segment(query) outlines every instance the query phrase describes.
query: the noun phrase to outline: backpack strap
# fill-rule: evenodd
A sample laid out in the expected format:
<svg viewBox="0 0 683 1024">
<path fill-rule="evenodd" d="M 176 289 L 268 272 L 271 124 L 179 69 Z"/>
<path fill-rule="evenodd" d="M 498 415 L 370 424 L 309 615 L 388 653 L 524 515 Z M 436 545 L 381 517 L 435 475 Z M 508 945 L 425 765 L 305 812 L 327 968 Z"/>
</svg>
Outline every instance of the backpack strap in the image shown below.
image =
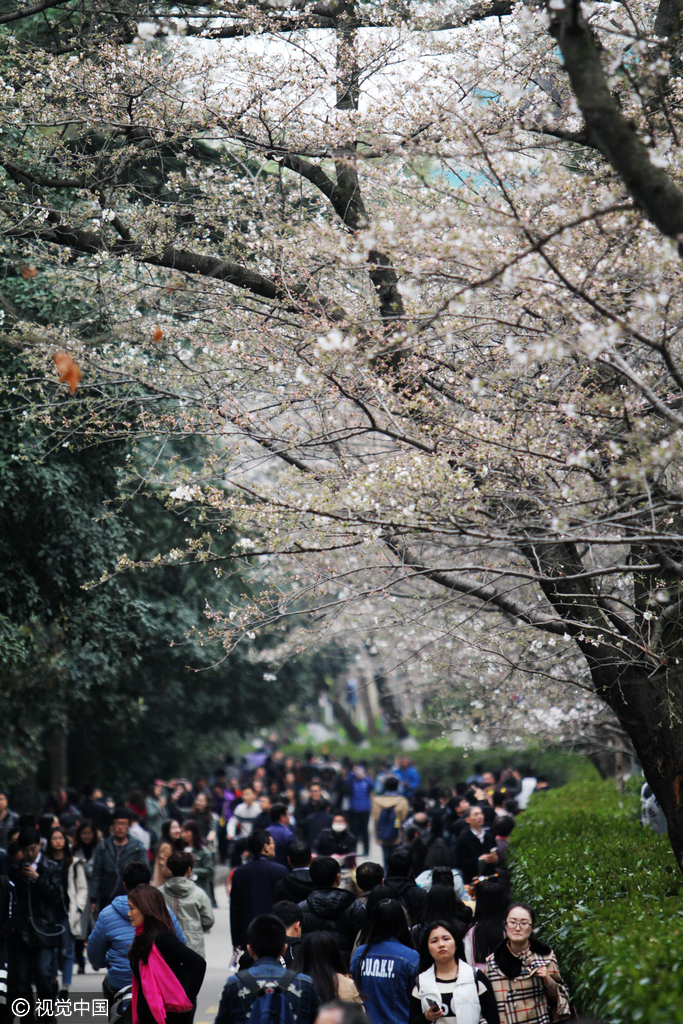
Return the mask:
<svg viewBox="0 0 683 1024">
<path fill-rule="evenodd" d="M 236 976 L 249 990 L 253 994 L 257 995 L 263 991 L 249 970 L 237 972 Z M 275 987 L 280 990 L 283 994 L 287 992 L 300 972 L 288 970 L 278 979 Z"/>
<path fill-rule="evenodd" d="M 251 993 L 257 995 L 261 993 L 261 988 L 249 970 L 244 970 L 237 973 L 236 976 L 240 981 L 243 984 L 248 988 Z"/>
<path fill-rule="evenodd" d="M 293 982 L 300 972 L 290 970 L 286 970 L 277 983 L 277 988 L 283 993 L 287 993 Z"/>
</svg>

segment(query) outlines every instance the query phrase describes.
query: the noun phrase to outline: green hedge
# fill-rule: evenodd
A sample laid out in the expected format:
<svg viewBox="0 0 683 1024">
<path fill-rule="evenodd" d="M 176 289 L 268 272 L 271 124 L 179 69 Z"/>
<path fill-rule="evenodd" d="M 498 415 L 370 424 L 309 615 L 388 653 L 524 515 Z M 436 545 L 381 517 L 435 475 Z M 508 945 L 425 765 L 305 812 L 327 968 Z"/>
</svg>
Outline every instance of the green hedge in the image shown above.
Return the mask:
<svg viewBox="0 0 683 1024">
<path fill-rule="evenodd" d="M 517 767 L 527 764 L 537 773 L 547 777 L 551 785 L 556 787 L 578 778 L 588 781 L 598 779 L 598 772 L 587 758 L 557 750 L 538 748 L 529 748 L 521 750 L 499 747 L 484 751 L 456 748 L 445 744 L 443 740 L 433 740 L 421 744 L 420 748 L 408 754 L 419 770 L 425 785 L 435 780 L 437 784 L 452 785 L 472 774 L 474 765 L 480 763 L 492 770 L 509 766 Z M 390 737 L 381 737 L 364 747 L 332 742 L 320 745 L 308 744 L 294 744 L 283 747 L 284 752 L 300 758 L 308 750 L 340 759 L 345 756 L 365 761 L 373 772 L 380 763 L 394 758 L 402 752 L 398 740 Z"/>
<path fill-rule="evenodd" d="M 515 830 L 511 842 L 514 896 L 533 905 L 539 918 L 539 937 L 551 944 L 557 954 L 561 970 L 570 983 L 572 998 L 580 1011 L 605 1017 L 612 1024 L 683 1024 L 683 880 L 666 837 L 659 837 L 638 823 L 639 802 L 635 779 L 625 797 L 620 797 L 613 782 L 573 783 L 559 790 L 535 795 Z"/>
</svg>

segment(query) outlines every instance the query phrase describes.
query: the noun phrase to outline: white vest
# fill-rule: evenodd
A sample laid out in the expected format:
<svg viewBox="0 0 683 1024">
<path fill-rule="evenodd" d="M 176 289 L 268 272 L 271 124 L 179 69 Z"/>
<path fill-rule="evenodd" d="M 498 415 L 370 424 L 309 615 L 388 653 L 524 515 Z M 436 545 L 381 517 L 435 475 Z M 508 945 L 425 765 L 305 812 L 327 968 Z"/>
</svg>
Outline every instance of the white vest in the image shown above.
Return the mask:
<svg viewBox="0 0 683 1024">
<path fill-rule="evenodd" d="M 457 1020 L 457 1024 L 479 1024 L 481 1013 L 480 1003 L 475 969 L 460 959 L 458 965 L 458 976 L 455 982 L 450 1007 Z M 441 1005 L 442 1001 L 442 996 L 437 985 L 434 965 L 429 970 L 420 974 L 418 978 L 418 984 L 413 991 L 413 996 L 420 999 L 423 1014 L 430 1008 L 427 999 L 431 999 Z"/>
</svg>

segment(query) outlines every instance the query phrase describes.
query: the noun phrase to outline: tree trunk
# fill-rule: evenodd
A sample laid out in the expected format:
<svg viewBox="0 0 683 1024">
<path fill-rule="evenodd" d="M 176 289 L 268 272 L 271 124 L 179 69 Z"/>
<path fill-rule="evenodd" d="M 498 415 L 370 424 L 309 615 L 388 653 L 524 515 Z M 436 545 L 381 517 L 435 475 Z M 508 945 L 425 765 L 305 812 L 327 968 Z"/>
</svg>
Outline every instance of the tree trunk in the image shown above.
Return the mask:
<svg viewBox="0 0 683 1024">
<path fill-rule="evenodd" d="M 367 723 L 367 734 L 369 738 L 376 736 L 377 732 L 377 728 L 369 692 L 369 683 L 365 683 L 361 681 L 360 686 L 361 699 Z"/>
<path fill-rule="evenodd" d="M 363 741 L 364 737 L 362 733 L 355 724 L 350 715 L 341 702 L 331 695 L 330 699 L 333 709 L 335 717 L 340 723 L 346 732 L 350 740 L 355 744 L 359 744 Z"/>
<path fill-rule="evenodd" d="M 362 733 L 357 727 L 346 709 L 337 697 L 333 680 L 329 677 L 325 677 L 328 688 L 328 697 L 332 706 L 335 717 L 344 729 L 352 743 L 359 745 L 365 739 Z"/>
<path fill-rule="evenodd" d="M 59 725 L 53 731 L 50 742 L 49 753 L 51 790 L 66 788 L 68 781 L 67 746 L 67 730 L 63 725 Z"/>
<path fill-rule="evenodd" d="M 35 813 L 36 803 L 37 783 L 38 769 L 35 765 L 28 770 L 20 786 L 17 787 L 15 799 L 13 801 L 13 809 L 21 813 Z"/>
<path fill-rule="evenodd" d="M 661 671 L 654 674 L 640 673 L 631 666 L 623 666 L 621 674 L 612 666 L 607 670 L 599 666 L 591 666 L 597 692 L 611 707 L 630 737 L 645 775 L 667 819 L 669 839 L 679 867 L 683 872 L 683 672 Z"/>
<path fill-rule="evenodd" d="M 410 735 L 403 722 L 401 714 L 397 707 L 392 694 L 387 686 L 383 676 L 376 674 L 374 678 L 379 694 L 380 707 L 386 722 L 390 730 L 401 740 L 405 739 Z"/>
</svg>

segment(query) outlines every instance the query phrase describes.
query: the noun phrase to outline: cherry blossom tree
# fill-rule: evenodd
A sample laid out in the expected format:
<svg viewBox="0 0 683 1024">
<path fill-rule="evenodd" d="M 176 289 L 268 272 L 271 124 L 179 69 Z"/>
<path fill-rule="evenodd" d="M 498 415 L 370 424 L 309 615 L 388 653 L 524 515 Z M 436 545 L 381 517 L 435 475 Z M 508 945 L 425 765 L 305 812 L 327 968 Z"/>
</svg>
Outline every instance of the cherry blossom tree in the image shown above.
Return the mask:
<svg viewBox="0 0 683 1024">
<path fill-rule="evenodd" d="M 96 381 L 117 382 L 121 402 L 135 404 L 152 438 L 198 431 L 212 441 L 201 472 L 174 463 L 175 495 L 242 531 L 245 568 L 260 581 L 256 601 L 210 611 L 212 635 L 229 647 L 275 619 L 306 612 L 325 630 L 354 602 L 385 601 L 395 619 L 450 615 L 452 638 L 477 625 L 499 656 L 524 669 L 535 646 L 545 660 L 535 679 L 569 677 L 606 705 L 627 732 L 668 820 L 672 847 L 683 868 L 683 599 L 681 273 L 682 249 L 680 13 L 674 2 L 512 4 L 312 3 L 110 8 L 52 1 L 3 15 L 2 226 L 6 258 L 28 290 L 49 279 L 53 293 L 82 301 L 78 314 L 22 321 L 5 299 L 5 343 L 28 347 L 38 364 L 64 349 L 84 372 L 75 399 L 67 393 L 41 414 L 72 424 L 75 444 L 105 417 Z M 213 557 L 209 533 L 174 559 Z"/>
</svg>

